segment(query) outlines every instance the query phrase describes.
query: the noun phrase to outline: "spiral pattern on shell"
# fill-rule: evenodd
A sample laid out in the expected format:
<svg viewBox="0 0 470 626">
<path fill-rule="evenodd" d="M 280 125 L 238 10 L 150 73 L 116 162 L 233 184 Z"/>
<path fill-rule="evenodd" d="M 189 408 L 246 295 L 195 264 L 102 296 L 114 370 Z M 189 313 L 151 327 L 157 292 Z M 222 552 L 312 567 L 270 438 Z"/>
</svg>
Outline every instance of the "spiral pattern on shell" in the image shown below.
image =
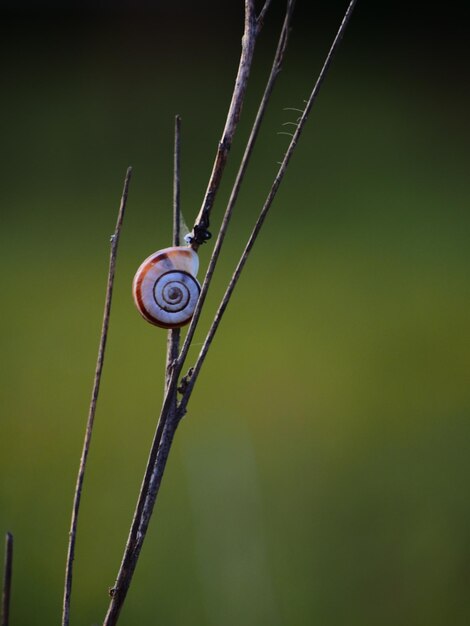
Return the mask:
<svg viewBox="0 0 470 626">
<path fill-rule="evenodd" d="M 137 271 L 133 282 L 133 295 L 136 306 L 140 313 L 148 322 L 163 328 L 178 328 L 190 322 L 195 309 L 201 288 L 196 278 L 199 263 L 197 254 L 191 248 L 181 247 L 171 247 L 156 252 L 148 257 L 141 265 Z"/>
</svg>

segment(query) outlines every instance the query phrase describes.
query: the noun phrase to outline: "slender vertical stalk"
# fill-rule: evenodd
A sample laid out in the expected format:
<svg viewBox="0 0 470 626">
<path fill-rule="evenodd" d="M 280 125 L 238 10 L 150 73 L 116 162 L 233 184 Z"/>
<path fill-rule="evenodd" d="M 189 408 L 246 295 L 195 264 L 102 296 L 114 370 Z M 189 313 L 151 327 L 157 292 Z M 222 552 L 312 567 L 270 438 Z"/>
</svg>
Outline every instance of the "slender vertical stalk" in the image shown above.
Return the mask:
<svg viewBox="0 0 470 626">
<path fill-rule="evenodd" d="M 181 176 L 181 118 L 180 114 L 175 116 L 174 139 L 174 163 L 173 186 L 173 246 L 180 246 L 181 206 L 180 198 Z"/>
<path fill-rule="evenodd" d="M 173 186 L 173 223 L 172 246 L 180 246 L 181 215 L 180 198 L 180 163 L 181 141 L 181 116 L 175 115 L 174 142 L 174 163 Z M 168 330 L 167 343 L 167 352 L 166 373 L 165 388 L 167 387 L 172 367 L 178 356 L 179 350 L 180 328 Z M 176 408 L 176 392 L 174 395 L 175 410 Z"/>
<path fill-rule="evenodd" d="M 176 363 L 179 351 L 180 329 L 169 329 L 167 337 L 167 347 L 165 385 L 165 390 L 168 401 L 167 410 L 161 412 L 152 444 L 148 462 L 140 490 L 139 496 L 119 573 L 114 587 L 111 591 L 111 602 L 104 622 L 104 626 L 111 626 L 116 624 L 132 578 L 148 523 L 143 531 L 142 519 L 144 515 L 144 509 L 148 511 L 148 494 L 156 461 L 163 454 L 166 462 L 177 425 L 177 392 L 175 384 L 170 388 L 174 365 Z M 172 242 L 175 246 L 180 245 L 181 210 L 180 203 L 180 164 L 181 142 L 181 118 L 178 114 L 175 119 L 173 194 L 173 223 Z M 159 488 L 163 471 L 162 471 L 158 485 Z"/>
<path fill-rule="evenodd" d="M 148 479 L 145 490 L 145 499 L 142 503 L 139 519 L 139 525 L 137 531 L 137 537 L 145 537 L 150 519 L 166 465 L 175 432 L 178 426 L 177 411 L 177 391 L 174 385 L 170 393 L 169 388 L 172 375 L 172 371 L 179 355 L 180 328 L 168 330 L 165 391 L 170 394 L 170 400 L 171 404 L 168 411 L 162 414 L 159 421 L 157 432 L 159 436 L 157 457 L 153 471 L 146 476 Z M 173 246 L 180 246 L 181 209 L 180 204 L 180 163 L 181 141 L 181 117 L 177 114 L 175 122 L 174 159 L 173 192 Z M 142 542 L 135 542 L 134 555 L 136 559 L 140 553 Z M 154 471 L 158 466 L 158 472 Z"/>
<path fill-rule="evenodd" d="M 1 626 L 9 626 L 10 605 L 11 597 L 11 590 L 13 566 L 13 535 L 7 531 L 5 538 L 5 551 L 4 570 L 2 594 L 2 603 Z"/>
<path fill-rule="evenodd" d="M 73 574 L 73 568 L 79 511 L 86 466 L 90 447 L 104 361 L 109 325 L 115 274 L 118 245 L 126 207 L 129 187 L 132 171 L 129 166 L 126 173 L 115 230 L 110 240 L 110 256 L 103 319 L 91 398 L 84 439 L 74 495 L 66 563 L 63 605 L 62 626 L 68 626 L 70 617 L 70 608 Z"/>
</svg>

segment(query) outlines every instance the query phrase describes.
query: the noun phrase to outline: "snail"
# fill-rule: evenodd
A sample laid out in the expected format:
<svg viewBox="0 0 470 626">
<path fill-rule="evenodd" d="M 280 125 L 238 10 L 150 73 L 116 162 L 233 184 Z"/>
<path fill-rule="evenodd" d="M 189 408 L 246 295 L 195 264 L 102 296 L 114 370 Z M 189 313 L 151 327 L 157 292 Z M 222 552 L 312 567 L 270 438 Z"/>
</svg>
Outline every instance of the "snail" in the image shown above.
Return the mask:
<svg viewBox="0 0 470 626">
<path fill-rule="evenodd" d="M 201 287 L 196 278 L 199 265 L 198 255 L 192 248 L 176 246 L 163 249 L 152 254 L 143 262 L 137 271 L 133 281 L 133 297 L 137 308 L 141 315 L 150 323 L 160 327 L 169 329 L 184 326 L 190 322 L 198 300 Z"/>
</svg>

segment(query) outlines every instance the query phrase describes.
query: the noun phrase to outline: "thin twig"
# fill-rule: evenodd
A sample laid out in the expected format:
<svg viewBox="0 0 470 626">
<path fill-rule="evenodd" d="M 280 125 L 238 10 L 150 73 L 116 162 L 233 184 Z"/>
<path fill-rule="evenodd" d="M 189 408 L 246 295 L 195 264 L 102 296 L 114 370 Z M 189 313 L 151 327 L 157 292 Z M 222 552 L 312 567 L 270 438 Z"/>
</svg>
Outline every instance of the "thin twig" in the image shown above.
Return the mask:
<svg viewBox="0 0 470 626">
<path fill-rule="evenodd" d="M 267 12 L 271 3 L 271 0 L 266 0 L 257 18 L 258 26 L 260 28 L 262 27 L 264 23 L 264 19 Z"/>
<path fill-rule="evenodd" d="M 181 217 L 180 194 L 180 164 L 181 142 L 181 118 L 178 114 L 175 118 L 174 160 L 173 195 L 173 246 L 180 246 L 180 231 Z M 172 423 L 176 421 L 177 405 L 177 392 L 175 388 L 172 393 L 172 404 L 171 409 L 166 420 L 162 421 L 162 436 L 157 457 L 158 461 L 158 455 L 165 454 L 165 459 L 160 477 L 160 483 L 168 456 L 172 438 L 176 429 L 176 423 L 174 428 L 171 427 Z M 168 330 L 166 370 L 167 374 L 166 387 L 167 389 L 171 378 L 171 371 L 178 357 L 180 341 L 180 328 L 177 328 Z M 147 494 L 142 513 L 142 517 L 145 520 L 148 500 L 153 490 L 152 481 L 147 488 Z M 145 534 L 151 514 L 151 511 L 144 531 L 142 528 L 142 518 L 139 526 L 138 534 Z M 166 440 L 171 432 L 170 444 L 166 445 Z M 165 429 L 166 422 L 169 423 L 170 429 Z"/>
<path fill-rule="evenodd" d="M 175 115 L 174 140 L 174 163 L 173 186 L 173 231 L 172 236 L 173 246 L 180 246 L 180 240 L 181 211 L 180 200 L 180 170 L 181 138 L 181 116 Z M 165 388 L 166 391 L 170 382 L 172 369 L 178 357 L 180 342 L 180 328 L 168 329 L 167 338 L 166 375 Z M 165 422 L 176 419 L 177 403 L 177 392 L 175 388 L 172 393 L 172 407 L 165 421 L 162 419 L 158 429 L 161 433 L 160 440 L 164 435 Z M 146 485 L 147 496 L 148 498 L 148 485 Z"/>
<path fill-rule="evenodd" d="M 210 327 L 205 340 L 192 371 L 191 375 L 188 379 L 185 391 L 179 405 L 178 413 L 183 416 L 186 411 L 188 402 L 205 358 L 241 273 L 267 215 L 284 175 L 290 160 L 306 122 L 310 111 L 317 97 L 323 81 L 346 28 L 357 0 L 352 0 L 349 5 L 322 67 L 319 75 L 309 98 L 277 174 L 245 248 Z"/>
<path fill-rule="evenodd" d="M 161 478 L 178 420 L 169 418 L 173 411 L 173 399 L 176 392 L 181 367 L 177 362 L 172 366 L 170 375 L 167 379 L 166 391 L 155 435 L 152 443 L 146 468 L 125 549 L 115 584 L 111 591 L 111 599 L 103 626 L 114 626 L 117 622 L 131 582 L 145 536 L 148 523 L 143 516 L 144 507 L 147 514 L 153 510 Z M 196 249 L 208 236 L 209 216 L 221 178 L 241 110 L 252 60 L 255 42 L 259 30 L 256 20 L 253 0 L 245 0 L 245 21 L 240 62 L 228 115 L 201 210 L 193 228 L 192 245 Z"/>
<path fill-rule="evenodd" d="M 4 570 L 2 594 L 2 607 L 1 626 L 9 626 L 10 603 L 11 599 L 11 589 L 13 565 L 13 535 L 9 532 L 7 532 L 5 538 L 5 547 Z"/>
<path fill-rule="evenodd" d="M 181 213 L 180 202 L 180 162 L 181 140 L 181 116 L 175 115 L 174 140 L 174 164 L 173 187 L 173 225 L 172 242 L 173 246 L 180 246 L 180 240 Z M 178 356 L 179 351 L 180 331 L 179 327 L 168 331 L 167 342 L 166 384 L 167 388 L 171 373 L 171 369 Z M 176 394 L 174 394 L 175 398 L 175 410 L 176 408 Z"/>
<path fill-rule="evenodd" d="M 180 175 L 181 148 L 181 115 L 175 115 L 174 142 L 174 165 L 173 188 L 173 246 L 180 246 L 181 209 L 180 202 L 181 173 Z"/>
<path fill-rule="evenodd" d="M 277 78 L 281 70 L 286 50 L 295 0 L 288 0 L 283 24 L 272 67 L 257 113 L 231 193 L 212 254 L 210 259 L 199 297 L 178 361 L 180 371 L 183 366 L 189 350 L 202 310 L 205 300 L 215 269 L 238 195 L 258 134 L 265 112 Z"/>
<path fill-rule="evenodd" d="M 90 446 L 105 354 L 111 308 L 113 290 L 119 239 L 125 212 L 132 170 L 129 166 L 126 173 L 115 230 L 111 238 L 109 266 L 103 319 L 92 392 L 83 445 L 75 489 L 66 563 L 63 605 L 62 626 L 68 626 L 69 620 L 73 573 L 73 567 L 79 510 L 88 454 Z"/>
<path fill-rule="evenodd" d="M 200 211 L 195 221 L 192 232 L 188 235 L 188 239 L 195 250 L 211 236 L 209 229 L 209 217 L 222 176 L 238 123 L 247 86 L 257 36 L 260 30 L 257 20 L 253 0 L 245 0 L 245 17 L 244 34 L 242 40 L 242 51 L 234 89 L 223 132 L 218 147 L 212 171 L 205 194 Z"/>
</svg>

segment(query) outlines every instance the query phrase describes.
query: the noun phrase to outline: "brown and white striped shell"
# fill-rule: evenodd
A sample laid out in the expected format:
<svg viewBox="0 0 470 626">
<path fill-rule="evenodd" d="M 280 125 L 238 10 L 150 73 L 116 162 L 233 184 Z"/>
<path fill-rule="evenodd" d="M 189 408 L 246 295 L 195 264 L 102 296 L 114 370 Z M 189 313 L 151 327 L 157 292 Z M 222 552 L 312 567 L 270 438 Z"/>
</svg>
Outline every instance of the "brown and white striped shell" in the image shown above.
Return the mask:
<svg viewBox="0 0 470 626">
<path fill-rule="evenodd" d="M 147 321 L 162 328 L 178 328 L 190 322 L 194 312 L 201 288 L 196 278 L 199 262 L 197 254 L 191 247 L 170 247 L 156 252 L 149 256 L 141 265 L 137 271 L 133 281 L 133 297 L 138 310 Z"/>
</svg>

